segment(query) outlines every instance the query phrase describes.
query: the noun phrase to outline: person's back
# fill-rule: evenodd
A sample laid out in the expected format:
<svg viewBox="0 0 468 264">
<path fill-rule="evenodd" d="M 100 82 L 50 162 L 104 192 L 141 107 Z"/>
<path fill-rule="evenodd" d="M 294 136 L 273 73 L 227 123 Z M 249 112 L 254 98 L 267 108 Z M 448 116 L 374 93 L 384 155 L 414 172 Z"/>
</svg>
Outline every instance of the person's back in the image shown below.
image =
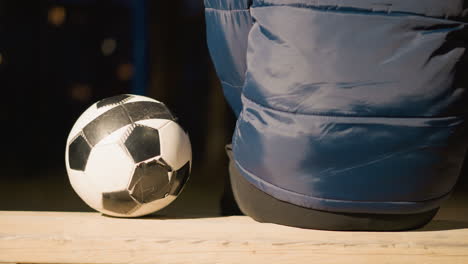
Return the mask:
<svg viewBox="0 0 468 264">
<path fill-rule="evenodd" d="M 455 185 L 460 172 L 467 147 L 466 115 L 468 108 L 468 83 L 467 64 L 468 26 L 463 22 L 465 2 L 461 0 L 436 0 L 418 1 L 396 0 L 323 0 L 319 1 L 301 0 L 205 0 L 208 41 L 209 48 L 227 99 L 238 117 L 236 129 L 233 138 L 231 176 L 237 201 L 245 213 L 260 221 L 311 228 L 343 230 L 399 230 L 415 228 L 428 222 Z"/>
</svg>

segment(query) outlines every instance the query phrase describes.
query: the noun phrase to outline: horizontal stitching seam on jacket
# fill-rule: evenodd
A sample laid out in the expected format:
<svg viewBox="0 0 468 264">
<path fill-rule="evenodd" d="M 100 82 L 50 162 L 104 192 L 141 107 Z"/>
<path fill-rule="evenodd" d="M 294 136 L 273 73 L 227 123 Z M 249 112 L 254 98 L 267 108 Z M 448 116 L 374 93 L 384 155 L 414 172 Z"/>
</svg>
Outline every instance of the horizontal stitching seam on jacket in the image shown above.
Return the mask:
<svg viewBox="0 0 468 264">
<path fill-rule="evenodd" d="M 396 17 L 401 16 L 413 16 L 444 20 L 444 21 L 451 20 L 446 18 L 447 17 L 443 15 L 437 16 L 430 16 L 423 13 L 419 13 L 402 11 L 377 11 L 370 9 L 351 7 L 324 6 L 313 6 L 305 4 L 261 4 L 263 5 L 252 6 L 253 9 L 257 8 L 280 7 L 284 7 L 301 8 L 314 10 L 319 12 L 342 13 L 372 15 L 384 15 Z M 456 21 L 458 23 L 463 24 L 467 24 L 467 23 Z"/>
<path fill-rule="evenodd" d="M 209 7 L 211 8 L 205 8 L 206 11 L 214 11 L 231 12 L 240 12 L 251 11 L 248 9 L 225 9 L 213 8 Z"/>
<path fill-rule="evenodd" d="M 439 119 L 462 118 L 467 117 L 468 113 L 462 113 L 458 115 L 446 116 L 395 116 L 373 115 L 361 115 L 341 113 L 335 113 L 313 112 L 308 113 L 294 112 L 274 108 L 270 106 L 258 103 L 253 100 L 242 94 L 242 97 L 250 103 L 269 110 L 284 113 L 307 116 L 335 117 L 340 117 L 347 118 L 345 117 L 354 118 L 386 118 L 405 119 L 409 119 L 413 118 L 418 119 Z"/>
<path fill-rule="evenodd" d="M 226 84 L 232 87 L 238 88 L 242 88 L 244 86 L 242 85 L 235 85 L 228 83 L 230 82 L 223 81 L 219 81 L 223 84 Z"/>
</svg>

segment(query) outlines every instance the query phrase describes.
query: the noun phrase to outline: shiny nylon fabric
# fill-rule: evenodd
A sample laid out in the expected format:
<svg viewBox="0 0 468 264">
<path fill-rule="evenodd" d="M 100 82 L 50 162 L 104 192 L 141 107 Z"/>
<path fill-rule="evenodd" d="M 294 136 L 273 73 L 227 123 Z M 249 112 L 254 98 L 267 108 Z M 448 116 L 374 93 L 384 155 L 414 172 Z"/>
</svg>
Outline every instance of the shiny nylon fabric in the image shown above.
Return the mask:
<svg viewBox="0 0 468 264">
<path fill-rule="evenodd" d="M 252 20 L 249 9 L 249 1 L 245 0 L 205 0 L 205 11 L 207 35 L 208 46 L 218 75 L 221 81 L 226 99 L 235 113 L 237 117 L 242 109 L 241 97 L 241 93 L 245 78 L 246 66 L 247 37 L 252 25 Z"/>
<path fill-rule="evenodd" d="M 263 191 L 281 200 L 309 208 L 340 212 L 373 213 L 416 213 L 436 208 L 453 188 L 460 172 L 466 148 L 465 116 L 468 110 L 468 80 L 466 47 L 468 43 L 467 25 L 463 21 L 464 1 L 458 0 L 397 1 L 365 0 L 282 0 L 254 1 L 248 11 L 245 5 L 234 6 L 227 1 L 206 1 L 209 48 L 228 99 L 236 112 L 240 113 L 233 139 L 234 159 L 239 170 L 250 182 Z M 247 43 L 247 50 L 243 54 L 242 43 Z"/>
</svg>

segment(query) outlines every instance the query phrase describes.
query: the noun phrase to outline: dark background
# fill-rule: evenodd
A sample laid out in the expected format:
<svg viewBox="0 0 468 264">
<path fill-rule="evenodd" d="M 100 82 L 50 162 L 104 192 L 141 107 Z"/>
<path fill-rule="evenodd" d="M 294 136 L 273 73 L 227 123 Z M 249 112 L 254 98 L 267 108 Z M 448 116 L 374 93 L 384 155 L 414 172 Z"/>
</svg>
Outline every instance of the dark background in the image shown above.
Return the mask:
<svg viewBox="0 0 468 264">
<path fill-rule="evenodd" d="M 114 0 L 20 1 L 0 0 L 0 82 L 4 99 L 1 105 L 2 135 L 1 165 L 2 175 L 0 198 L 0 210 L 42 210 L 91 211 L 71 189 L 65 170 L 64 155 L 66 139 L 74 122 L 85 109 L 97 100 L 120 93 L 140 93 L 164 102 L 177 116 L 181 125 L 189 131 L 193 150 L 193 168 L 190 182 L 179 198 L 162 213 L 176 214 L 221 214 L 221 206 L 226 214 L 235 209 L 231 196 L 227 195 L 221 203 L 227 177 L 227 158 L 224 151 L 224 145 L 229 143 L 235 120 L 223 97 L 221 88 L 210 60 L 206 44 L 202 0 L 170 1 Z M 142 50 L 145 59 L 142 67 Z"/>
<path fill-rule="evenodd" d="M 180 124 L 189 131 L 193 149 L 193 168 L 191 178 L 185 190 L 176 201 L 160 213 L 176 215 L 214 215 L 236 213 L 236 209 L 228 190 L 227 180 L 227 160 L 223 146 L 230 142 L 235 120 L 222 95 L 222 91 L 209 57 L 205 39 L 205 30 L 202 0 L 174 0 L 162 1 L 126 0 L 51 0 L 29 1 L 0 0 L 0 86 L 2 90 L 1 117 L 2 125 L 0 210 L 42 210 L 91 211 L 72 190 L 65 171 L 64 154 L 66 138 L 74 122 L 85 109 L 99 99 L 122 93 L 141 93 L 164 102 L 179 118 Z M 459 187 L 468 190 L 467 173 L 463 173 Z"/>
</svg>

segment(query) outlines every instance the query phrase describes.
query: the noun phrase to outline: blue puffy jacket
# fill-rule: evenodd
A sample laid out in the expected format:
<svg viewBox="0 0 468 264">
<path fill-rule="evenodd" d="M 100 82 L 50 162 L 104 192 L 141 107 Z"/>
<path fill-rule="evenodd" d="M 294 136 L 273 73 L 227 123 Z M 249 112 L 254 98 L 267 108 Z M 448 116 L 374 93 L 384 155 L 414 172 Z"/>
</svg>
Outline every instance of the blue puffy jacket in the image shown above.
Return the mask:
<svg viewBox="0 0 468 264">
<path fill-rule="evenodd" d="M 244 177 L 260 190 L 280 200 L 304 207 L 335 212 L 370 213 L 416 213 L 436 209 L 452 190 L 459 175 L 467 147 L 465 122 L 468 109 L 468 29 L 464 9 L 468 4 L 461 0 L 205 0 L 208 45 L 227 99 L 238 117 L 237 125 L 233 138 L 233 153 L 236 166 Z"/>
</svg>

